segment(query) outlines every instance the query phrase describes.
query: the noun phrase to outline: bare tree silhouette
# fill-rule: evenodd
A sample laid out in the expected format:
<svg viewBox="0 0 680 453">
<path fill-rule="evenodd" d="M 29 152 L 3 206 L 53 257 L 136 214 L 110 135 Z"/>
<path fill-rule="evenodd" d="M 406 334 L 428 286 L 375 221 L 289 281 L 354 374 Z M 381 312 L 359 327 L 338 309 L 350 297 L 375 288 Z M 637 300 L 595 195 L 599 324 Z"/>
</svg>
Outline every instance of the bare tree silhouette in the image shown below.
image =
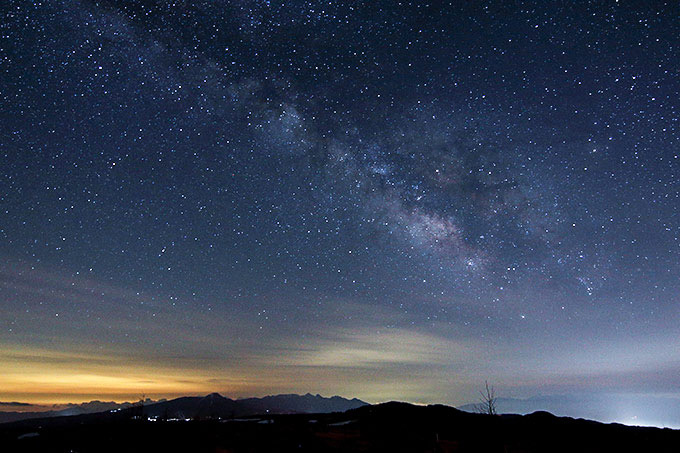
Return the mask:
<svg viewBox="0 0 680 453">
<path fill-rule="evenodd" d="M 479 404 L 476 405 L 476 412 L 491 415 L 497 415 L 497 410 L 496 406 L 497 398 L 495 392 L 494 386 L 489 386 L 488 381 L 485 380 L 485 387 L 484 391 L 480 391 L 481 398 Z"/>
<path fill-rule="evenodd" d="M 145 394 L 142 394 L 141 398 L 135 403 L 134 403 L 130 409 L 130 413 L 132 418 L 135 419 L 143 419 L 144 417 Z"/>
</svg>

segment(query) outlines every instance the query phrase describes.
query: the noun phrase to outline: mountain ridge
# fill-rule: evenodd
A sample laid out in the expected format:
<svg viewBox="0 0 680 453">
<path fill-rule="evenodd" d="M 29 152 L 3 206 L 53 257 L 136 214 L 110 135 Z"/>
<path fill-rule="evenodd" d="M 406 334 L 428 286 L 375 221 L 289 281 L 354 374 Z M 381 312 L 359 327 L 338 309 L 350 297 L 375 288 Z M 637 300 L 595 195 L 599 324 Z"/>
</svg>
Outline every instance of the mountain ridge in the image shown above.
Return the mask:
<svg viewBox="0 0 680 453">
<path fill-rule="evenodd" d="M 33 412 L 0 412 L 0 423 L 9 423 L 32 419 L 40 419 L 136 410 L 146 416 L 172 418 L 190 418 L 213 417 L 226 418 L 238 416 L 256 415 L 262 413 L 316 413 L 339 412 L 369 404 L 356 398 L 349 399 L 335 395 L 330 397 L 324 397 L 319 394 L 313 395 L 309 393 L 304 395 L 292 394 L 269 395 L 262 397 L 249 397 L 235 400 L 214 392 L 204 396 L 185 396 L 169 400 L 154 401 L 147 399 L 142 403 L 122 403 L 93 401 L 55 411 Z"/>
<path fill-rule="evenodd" d="M 541 453 L 546 451 L 567 453 L 612 451 L 621 452 L 676 452 L 680 441 L 680 431 L 666 428 L 636 427 L 563 417 L 540 411 L 527 415 L 508 414 L 496 416 L 465 412 L 450 406 L 434 405 L 422 406 L 395 401 L 373 405 L 366 405 L 345 411 L 322 414 L 263 414 L 253 417 L 223 419 L 197 418 L 187 421 L 130 417 L 134 412 L 105 413 L 18 422 L 0 425 L 0 444 L 15 452 L 76 451 L 83 453 L 103 453 L 125 451 L 154 452 L 217 452 L 250 453 L 275 451 L 280 452 L 329 452 L 406 451 L 414 453 L 451 452 L 486 452 Z M 197 397 L 196 404 L 235 402 L 219 395 Z M 189 396 L 178 403 L 193 402 Z"/>
<path fill-rule="evenodd" d="M 524 415 L 543 410 L 559 416 L 588 419 L 608 423 L 620 423 L 632 426 L 644 426 L 667 427 L 675 429 L 680 428 L 680 398 L 674 397 L 659 397 L 650 395 L 606 394 L 595 395 L 583 394 L 569 394 L 567 395 L 538 395 L 523 399 L 517 398 L 502 397 L 496 399 L 496 408 L 498 413 L 508 413 Z M 477 412 L 477 404 L 467 404 L 456 407 L 467 412 Z"/>
</svg>

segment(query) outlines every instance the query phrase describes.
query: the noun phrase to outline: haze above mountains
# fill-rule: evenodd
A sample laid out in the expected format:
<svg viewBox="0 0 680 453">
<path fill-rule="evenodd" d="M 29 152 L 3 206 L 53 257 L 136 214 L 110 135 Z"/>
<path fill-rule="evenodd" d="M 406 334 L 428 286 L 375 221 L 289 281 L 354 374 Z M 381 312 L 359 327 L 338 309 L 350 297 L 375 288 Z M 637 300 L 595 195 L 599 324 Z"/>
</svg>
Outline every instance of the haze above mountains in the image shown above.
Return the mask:
<svg viewBox="0 0 680 453">
<path fill-rule="evenodd" d="M 582 394 L 580 395 L 551 395 L 535 396 L 527 399 L 509 398 L 497 398 L 496 407 L 499 413 L 512 414 L 528 414 L 538 411 L 546 411 L 558 416 L 581 418 L 608 423 L 615 422 L 635 426 L 646 426 L 667 427 L 680 430 L 680 398 L 670 396 L 664 397 L 646 395 L 614 394 Z M 470 412 L 476 412 L 476 404 L 466 404 L 458 408 Z"/>
</svg>

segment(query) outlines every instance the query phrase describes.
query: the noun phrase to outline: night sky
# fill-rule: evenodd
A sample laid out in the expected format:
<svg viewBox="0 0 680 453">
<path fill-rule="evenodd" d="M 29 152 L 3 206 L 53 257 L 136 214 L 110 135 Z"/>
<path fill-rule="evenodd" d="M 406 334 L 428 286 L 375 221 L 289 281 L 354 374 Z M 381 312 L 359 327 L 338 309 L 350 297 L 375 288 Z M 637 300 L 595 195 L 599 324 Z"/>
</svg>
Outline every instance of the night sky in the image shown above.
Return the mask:
<svg viewBox="0 0 680 453">
<path fill-rule="evenodd" d="M 679 394 L 680 382 L 680 4 L 673 1 L 400 2 L 272 1 L 8 1 L 1 2 L 0 46 L 0 400 L 48 403 L 97 399 L 120 400 L 218 392 L 231 397 L 293 392 L 358 397 L 373 402 L 392 399 L 457 404 L 473 401 L 487 378 L 501 396 L 522 397 L 553 394 Z"/>
</svg>

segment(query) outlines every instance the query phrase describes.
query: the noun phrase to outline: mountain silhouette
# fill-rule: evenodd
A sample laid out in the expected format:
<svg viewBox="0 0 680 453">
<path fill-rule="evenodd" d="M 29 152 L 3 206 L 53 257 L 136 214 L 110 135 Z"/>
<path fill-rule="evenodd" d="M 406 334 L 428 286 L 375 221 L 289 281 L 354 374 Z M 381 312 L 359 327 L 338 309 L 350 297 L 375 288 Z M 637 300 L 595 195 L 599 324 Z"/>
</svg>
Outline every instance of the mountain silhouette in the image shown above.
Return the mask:
<svg viewBox="0 0 680 453">
<path fill-rule="evenodd" d="M 308 393 L 304 395 L 289 394 L 233 400 L 214 392 L 205 396 L 181 397 L 173 400 L 154 402 L 147 400 L 144 404 L 91 402 L 73 406 L 63 410 L 43 412 L 0 412 L 0 423 L 4 423 L 30 419 L 47 418 L 102 413 L 98 418 L 102 418 L 107 414 L 117 414 L 137 411 L 141 415 L 148 417 L 180 419 L 230 418 L 264 414 L 317 413 L 342 412 L 368 404 L 358 399 L 347 399 L 337 396 L 327 398 L 320 395 L 312 395 Z"/>
<path fill-rule="evenodd" d="M 554 452 L 566 453 L 579 452 L 677 452 L 680 445 L 680 430 L 625 426 L 557 416 L 541 411 L 526 415 L 493 415 L 469 413 L 443 405 L 420 406 L 397 402 L 362 406 L 342 412 L 307 414 L 293 413 L 265 414 L 254 417 L 219 419 L 211 418 L 201 419 L 199 415 L 234 409 L 234 413 L 251 403 L 246 400 L 231 400 L 215 393 L 204 397 L 190 397 L 149 405 L 143 411 L 175 410 L 198 415 L 189 421 L 156 419 L 148 417 L 130 418 L 134 411 L 122 411 L 24 421 L 0 425 L 0 449 L 4 451 L 29 453 L 49 451 L 76 451 L 80 453 L 155 452 L 240 453 L 275 452 L 408 452 L 412 453 L 457 452 L 531 453 Z M 316 401 L 326 405 L 333 399 L 309 395 L 298 396 L 283 395 L 278 397 L 257 398 L 256 402 L 270 408 L 289 399 L 303 405 Z"/>
<path fill-rule="evenodd" d="M 144 408 L 144 415 L 151 417 L 180 418 L 229 418 L 263 414 L 321 413 L 336 412 L 342 412 L 368 404 L 358 399 L 349 400 L 338 396 L 327 398 L 317 395 L 308 394 L 304 395 L 291 394 L 268 396 L 261 398 L 250 398 L 235 400 L 225 397 L 216 392 L 203 397 L 185 397 L 149 405 Z"/>
<path fill-rule="evenodd" d="M 557 415 L 595 420 L 608 423 L 615 422 L 630 425 L 644 425 L 675 428 L 680 428 L 680 398 L 668 396 L 636 395 L 602 394 L 591 395 L 587 394 L 577 395 L 542 395 L 524 399 L 510 398 L 497 398 L 496 403 L 496 408 L 499 413 L 516 414 L 526 415 L 539 410 L 544 410 Z M 477 412 L 477 404 L 466 404 L 457 408 L 470 412 Z"/>
<path fill-rule="evenodd" d="M 127 402 L 121 403 L 110 401 L 103 401 L 96 400 L 78 404 L 67 404 L 66 407 L 59 409 L 36 411 L 0 411 L 0 423 L 5 423 L 22 420 L 29 419 L 53 417 L 70 416 L 94 413 L 117 409 L 122 409 L 132 407 L 134 403 Z M 34 406 L 27 403 L 14 403 L 13 406 L 18 406 L 20 405 L 30 407 Z"/>
</svg>

